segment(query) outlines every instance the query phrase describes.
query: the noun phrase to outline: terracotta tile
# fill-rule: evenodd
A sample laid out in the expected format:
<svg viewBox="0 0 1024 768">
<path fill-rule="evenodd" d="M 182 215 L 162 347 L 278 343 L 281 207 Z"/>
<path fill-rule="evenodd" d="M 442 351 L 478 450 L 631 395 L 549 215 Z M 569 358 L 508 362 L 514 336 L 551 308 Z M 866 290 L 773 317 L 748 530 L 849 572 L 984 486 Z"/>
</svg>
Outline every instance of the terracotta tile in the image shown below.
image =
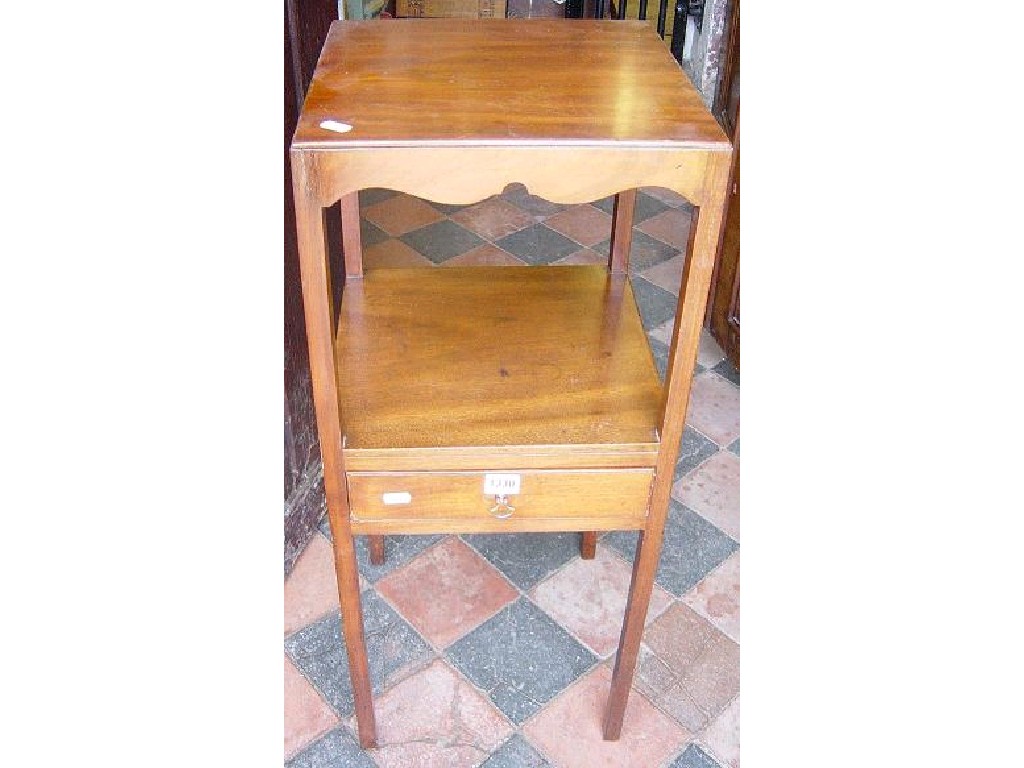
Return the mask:
<svg viewBox="0 0 1024 768">
<path fill-rule="evenodd" d="M 678 678 L 693 666 L 714 640 L 717 630 L 705 619 L 688 607 L 680 603 L 675 603 L 645 630 L 644 642 L 670 669 L 674 677 Z"/>
<path fill-rule="evenodd" d="M 631 578 L 631 568 L 601 544 L 593 560 L 577 559 L 533 589 L 529 595 L 541 608 L 599 656 L 606 657 L 617 649 Z M 655 584 L 648 610 L 647 624 L 652 621 L 669 607 L 673 597 Z"/>
<path fill-rule="evenodd" d="M 699 613 L 736 642 L 740 642 L 740 553 L 738 550 L 713 571 L 693 589 L 683 597 L 683 602 Z"/>
<path fill-rule="evenodd" d="M 567 236 L 583 246 L 592 246 L 610 237 L 612 217 L 605 212 L 589 204 L 573 206 L 564 211 L 546 219 L 544 224 Z"/>
<path fill-rule="evenodd" d="M 391 238 L 381 243 L 363 249 L 363 263 L 365 271 L 382 268 L 396 268 L 429 267 L 435 266 L 431 261 L 398 239 Z"/>
<path fill-rule="evenodd" d="M 648 269 L 642 273 L 643 277 L 662 288 L 676 295 L 679 293 L 683 269 L 685 265 L 686 257 L 681 254 L 668 260 Z M 669 322 L 670 329 L 674 324 L 674 320 Z"/>
<path fill-rule="evenodd" d="M 392 236 L 398 236 L 445 218 L 438 211 L 422 200 L 406 194 L 398 194 L 383 201 L 362 209 L 362 216 Z"/>
<path fill-rule="evenodd" d="M 668 205 L 675 207 L 692 207 L 692 204 L 682 195 L 672 190 L 666 188 L 654 187 L 643 187 L 642 191 Z"/>
<path fill-rule="evenodd" d="M 284 755 L 286 759 L 298 752 L 315 739 L 335 726 L 339 720 L 309 682 L 301 674 L 285 655 L 284 660 Z"/>
<path fill-rule="evenodd" d="M 648 685 L 656 704 L 692 732 L 703 730 L 739 693 L 739 645 L 685 605 L 676 603 L 645 632 L 645 643 L 674 678 L 674 682 L 666 687 L 665 672 L 661 671 L 657 683 Z M 641 678 L 652 677 L 642 670 Z"/>
<path fill-rule="evenodd" d="M 523 266 L 527 263 L 488 242 L 463 254 L 449 259 L 441 264 L 442 267 L 457 266 Z"/>
<path fill-rule="evenodd" d="M 584 248 L 571 254 L 552 263 L 552 265 L 560 266 L 573 265 L 587 265 L 594 264 L 607 265 L 608 261 L 608 256 L 596 252 L 588 248 Z"/>
<path fill-rule="evenodd" d="M 684 252 L 687 246 L 691 219 L 690 211 L 673 208 L 664 211 L 650 218 L 638 225 L 638 229 Z"/>
<path fill-rule="evenodd" d="M 284 586 L 284 634 L 288 635 L 330 612 L 338 610 L 339 600 L 332 546 L 323 536 L 315 534 L 301 554 Z"/>
<path fill-rule="evenodd" d="M 612 674 L 603 664 L 563 693 L 523 727 L 523 734 L 558 768 L 592 768 L 596 766 L 630 768 L 661 765 L 686 742 L 690 734 L 657 709 L 638 691 L 632 691 L 628 702 L 620 739 L 616 741 L 604 741 L 601 728 Z"/>
<path fill-rule="evenodd" d="M 711 334 L 709 330 L 705 329 L 702 331 L 697 358 L 698 362 L 706 368 L 712 368 L 726 357 L 720 346 Z"/>
<path fill-rule="evenodd" d="M 518 597 L 518 592 L 488 563 L 457 537 L 450 537 L 379 581 L 376 586 L 379 593 L 393 604 L 402 615 L 435 647 L 443 649 L 488 619 Z"/>
<path fill-rule="evenodd" d="M 459 211 L 450 217 L 463 226 L 488 240 L 496 240 L 535 223 L 535 219 L 516 206 L 498 198 L 491 198 Z"/>
<path fill-rule="evenodd" d="M 740 768 L 740 699 L 738 695 L 715 719 L 700 736 L 699 741 L 706 746 L 708 751 L 724 766 L 731 768 Z"/>
<path fill-rule="evenodd" d="M 727 451 L 720 451 L 695 470 L 675 483 L 672 490 L 673 497 L 708 520 L 736 541 L 740 542 L 740 458 Z"/>
<path fill-rule="evenodd" d="M 687 417 L 687 422 L 721 446 L 726 446 L 740 435 L 740 398 L 739 389 L 718 375 L 710 372 L 706 372 L 694 377 Z"/>
<path fill-rule="evenodd" d="M 512 727 L 496 708 L 467 681 L 444 662 L 439 659 L 426 668 L 404 680 L 375 701 L 379 748 L 373 751 L 375 762 L 383 768 L 472 768 L 481 764 L 512 732 Z"/>
</svg>

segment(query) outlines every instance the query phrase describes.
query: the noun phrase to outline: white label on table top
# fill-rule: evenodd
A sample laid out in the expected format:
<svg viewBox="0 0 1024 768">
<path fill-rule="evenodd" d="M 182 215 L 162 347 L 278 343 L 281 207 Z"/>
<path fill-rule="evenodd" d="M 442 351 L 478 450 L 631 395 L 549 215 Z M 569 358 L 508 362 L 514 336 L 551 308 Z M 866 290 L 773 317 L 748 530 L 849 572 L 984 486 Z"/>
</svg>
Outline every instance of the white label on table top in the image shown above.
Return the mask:
<svg viewBox="0 0 1024 768">
<path fill-rule="evenodd" d="M 334 120 L 324 120 L 319 124 L 322 129 L 328 130 L 340 133 L 346 133 L 352 130 L 353 126 L 350 124 Z"/>
<path fill-rule="evenodd" d="M 398 505 L 411 503 L 412 499 L 411 493 L 407 492 L 386 492 L 382 494 L 383 505 Z"/>
<path fill-rule="evenodd" d="M 521 486 L 521 475 L 510 473 L 485 473 L 484 482 L 484 495 L 498 495 L 519 494 Z"/>
</svg>

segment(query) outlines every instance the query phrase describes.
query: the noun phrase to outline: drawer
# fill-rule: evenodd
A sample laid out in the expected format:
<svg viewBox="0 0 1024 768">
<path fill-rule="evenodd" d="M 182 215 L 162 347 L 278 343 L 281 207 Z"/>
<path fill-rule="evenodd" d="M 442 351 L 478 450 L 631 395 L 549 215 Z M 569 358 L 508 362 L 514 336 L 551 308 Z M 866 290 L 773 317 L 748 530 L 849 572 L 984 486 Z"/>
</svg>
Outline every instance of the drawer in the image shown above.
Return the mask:
<svg viewBox="0 0 1024 768">
<path fill-rule="evenodd" d="M 650 467 L 608 470 L 544 470 L 485 472 L 412 472 L 408 473 L 348 472 L 350 514 L 355 532 L 365 531 L 359 522 L 394 522 L 382 528 L 396 530 L 405 523 L 406 532 L 492 530 L 589 530 L 642 527 L 646 517 L 653 471 Z"/>
</svg>

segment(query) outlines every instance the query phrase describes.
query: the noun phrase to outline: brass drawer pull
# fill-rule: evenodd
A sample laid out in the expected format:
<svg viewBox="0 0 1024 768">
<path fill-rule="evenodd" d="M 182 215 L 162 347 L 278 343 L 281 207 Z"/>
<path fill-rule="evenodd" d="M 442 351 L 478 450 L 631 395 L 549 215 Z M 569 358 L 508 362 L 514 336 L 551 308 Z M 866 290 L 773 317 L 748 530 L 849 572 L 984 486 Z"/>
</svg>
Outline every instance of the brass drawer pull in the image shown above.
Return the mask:
<svg viewBox="0 0 1024 768">
<path fill-rule="evenodd" d="M 490 514 L 499 519 L 505 519 L 511 517 L 516 508 L 509 503 L 508 495 L 494 495 L 494 505 L 489 510 Z"/>
</svg>

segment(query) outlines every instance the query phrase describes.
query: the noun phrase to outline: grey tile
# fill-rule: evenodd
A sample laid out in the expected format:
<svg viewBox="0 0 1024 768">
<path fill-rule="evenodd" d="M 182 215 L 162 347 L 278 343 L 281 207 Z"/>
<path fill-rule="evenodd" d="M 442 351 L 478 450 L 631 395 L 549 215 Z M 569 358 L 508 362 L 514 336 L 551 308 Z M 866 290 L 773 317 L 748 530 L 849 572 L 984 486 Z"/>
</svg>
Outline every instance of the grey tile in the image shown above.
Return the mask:
<svg viewBox="0 0 1024 768">
<path fill-rule="evenodd" d="M 361 246 L 365 248 L 381 243 L 390 238 L 388 234 L 366 219 L 360 219 L 361 241 Z"/>
<path fill-rule="evenodd" d="M 425 202 L 443 214 L 449 216 L 471 206 L 468 205 L 459 205 L 442 203 L 424 199 Z"/>
<path fill-rule="evenodd" d="M 687 747 L 667 768 L 721 768 L 720 764 L 716 761 L 697 745 L 691 742 Z"/>
<path fill-rule="evenodd" d="M 634 225 L 638 224 L 672 207 L 652 196 L 640 191 L 637 195 L 634 217 Z"/>
<path fill-rule="evenodd" d="M 368 582 L 375 583 L 384 576 L 410 560 L 418 554 L 442 539 L 444 535 L 439 534 L 431 535 L 390 535 L 384 537 L 385 560 L 382 565 L 377 566 L 370 563 L 368 536 L 355 536 L 355 546 L 359 571 Z"/>
<path fill-rule="evenodd" d="M 638 276 L 633 276 L 630 281 L 645 331 L 649 332 L 675 317 L 677 298 L 667 291 Z"/>
<path fill-rule="evenodd" d="M 478 552 L 520 589 L 527 590 L 536 584 L 550 573 L 559 568 L 579 553 L 580 538 L 578 533 L 508 533 L 504 534 L 463 534 L 462 539 Z"/>
<path fill-rule="evenodd" d="M 598 659 L 540 609 L 522 596 L 503 610 L 450 647 L 446 652 L 448 659 L 479 688 L 484 691 L 499 709 L 518 726 L 566 687 L 597 663 Z"/>
<path fill-rule="evenodd" d="M 655 579 L 657 583 L 679 598 L 740 546 L 736 542 L 704 518 L 672 499 L 670 503 L 661 556 Z M 637 533 L 632 531 L 615 531 L 605 536 L 604 540 L 632 562 L 636 550 Z"/>
<path fill-rule="evenodd" d="M 670 208 L 670 206 L 640 190 L 637 195 L 637 199 L 634 211 L 634 226 Z M 609 214 L 614 214 L 614 195 L 594 202 L 592 204 Z M 644 233 L 634 231 L 634 238 Z"/>
<path fill-rule="evenodd" d="M 440 264 L 449 259 L 462 254 L 486 242 L 469 230 L 448 219 L 445 219 L 404 234 L 399 239 L 406 244 L 436 264 Z"/>
<path fill-rule="evenodd" d="M 740 456 L 740 438 L 738 436 L 726 449 L 736 454 L 734 455 Z"/>
<path fill-rule="evenodd" d="M 384 537 L 385 561 L 379 566 L 371 564 L 369 555 L 368 538 L 364 536 L 354 536 L 358 568 L 364 579 L 373 585 L 381 578 L 405 563 L 444 537 L 440 533 L 430 535 L 392 535 Z M 330 529 L 328 516 L 326 514 L 321 520 L 319 530 L 329 541 L 333 541 Z"/>
<path fill-rule="evenodd" d="M 564 236 L 543 224 L 538 223 L 495 241 L 495 245 L 517 256 L 532 265 L 548 264 L 579 250 L 580 246 L 572 240 Z"/>
<path fill-rule="evenodd" d="M 740 373 L 726 357 L 712 368 L 713 371 L 737 386 L 740 386 Z"/>
<path fill-rule="evenodd" d="M 629 270 L 632 275 L 664 262 L 681 254 L 682 252 L 663 242 L 634 228 L 630 251 Z M 602 255 L 609 255 L 610 239 L 606 239 L 591 247 L 594 251 Z"/>
<path fill-rule="evenodd" d="M 522 209 L 539 220 L 555 214 L 566 209 L 567 205 L 555 203 L 529 193 L 526 187 L 520 184 L 513 184 L 504 192 L 500 195 L 501 199 Z"/>
<path fill-rule="evenodd" d="M 285 639 L 284 647 L 290 658 L 336 712 L 344 718 L 355 711 L 347 656 L 341 630 L 340 613 L 332 613 Z M 362 608 L 370 674 L 373 691 L 379 693 L 397 672 L 413 665 L 419 666 L 432 658 L 433 653 L 420 636 L 371 588 L 362 593 Z"/>
<path fill-rule="evenodd" d="M 684 428 L 684 432 L 680 442 L 679 453 L 676 464 L 673 482 L 678 481 L 681 477 L 694 469 L 718 451 L 718 446 L 714 442 L 688 425 Z"/>
<path fill-rule="evenodd" d="M 659 377 L 662 383 L 664 383 L 666 375 L 670 347 L 657 339 L 648 337 L 649 344 Z"/>
<path fill-rule="evenodd" d="M 516 733 L 502 745 L 479 768 L 548 768 L 551 764 L 532 747 L 519 733 Z"/>
<path fill-rule="evenodd" d="M 382 188 L 367 188 L 358 192 L 360 208 L 366 208 L 395 196 L 400 193 L 394 190 Z"/>
<path fill-rule="evenodd" d="M 375 762 L 362 750 L 355 738 L 344 726 L 338 726 L 312 743 L 304 750 L 285 763 L 285 768 L 376 768 Z"/>
</svg>

